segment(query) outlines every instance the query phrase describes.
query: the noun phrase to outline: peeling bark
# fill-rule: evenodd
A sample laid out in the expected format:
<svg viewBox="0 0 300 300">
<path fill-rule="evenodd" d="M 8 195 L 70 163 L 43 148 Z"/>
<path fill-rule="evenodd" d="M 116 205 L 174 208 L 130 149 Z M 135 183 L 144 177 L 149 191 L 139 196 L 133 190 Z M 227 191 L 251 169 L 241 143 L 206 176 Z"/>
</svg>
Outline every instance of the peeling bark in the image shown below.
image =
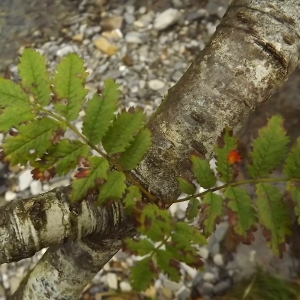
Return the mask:
<svg viewBox="0 0 300 300">
<path fill-rule="evenodd" d="M 299 66 L 300 40 L 299 36 L 300 28 L 300 2 L 295 0 L 284 1 L 276 0 L 234 0 L 231 4 L 210 43 L 197 57 L 185 74 L 175 86 L 169 90 L 167 97 L 147 125 L 153 136 L 153 146 L 143 161 L 134 173 L 141 183 L 161 199 L 175 199 L 179 194 L 175 176 L 190 176 L 189 156 L 194 150 L 207 159 L 213 157 L 213 147 L 226 124 L 236 133 L 251 111 L 269 98 L 287 79 L 292 72 Z M 120 239 L 128 233 L 116 238 L 105 238 L 105 245 L 111 245 L 111 249 L 99 247 L 92 250 L 87 245 L 80 242 L 70 242 L 62 246 L 50 248 L 45 255 L 18 290 L 14 299 L 76 299 L 79 289 L 75 289 L 74 284 L 82 282 L 86 284 L 102 266 L 117 250 Z M 78 264 L 80 253 L 84 253 L 84 261 L 88 261 L 88 270 Z M 101 263 L 97 264 L 97 258 L 91 258 L 94 254 L 99 255 Z"/>
</svg>

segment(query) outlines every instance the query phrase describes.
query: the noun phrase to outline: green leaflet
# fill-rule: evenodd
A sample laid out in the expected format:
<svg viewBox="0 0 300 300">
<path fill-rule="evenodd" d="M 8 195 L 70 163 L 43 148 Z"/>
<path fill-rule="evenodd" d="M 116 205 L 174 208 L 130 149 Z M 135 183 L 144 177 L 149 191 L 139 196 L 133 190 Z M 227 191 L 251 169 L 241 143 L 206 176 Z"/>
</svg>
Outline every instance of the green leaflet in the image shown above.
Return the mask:
<svg viewBox="0 0 300 300">
<path fill-rule="evenodd" d="M 230 187 L 230 186 L 225 189 L 224 196 L 229 199 L 229 201 L 226 206 L 232 210 L 233 216 L 229 213 L 229 221 L 234 227 L 235 232 L 239 235 L 244 236 L 242 237 L 247 237 L 247 233 L 256 222 L 257 220 L 255 211 L 252 204 L 253 202 L 252 200 L 245 190 L 239 187 Z"/>
<path fill-rule="evenodd" d="M 102 141 L 103 146 L 106 151 L 109 155 L 124 152 L 134 140 L 133 136 L 141 129 L 144 124 L 145 120 L 145 116 L 142 111 L 143 110 L 137 109 L 129 109 L 129 111 L 123 111 L 118 115 L 115 118 L 112 125 L 104 137 Z"/>
<path fill-rule="evenodd" d="M 158 249 L 156 252 L 156 260 L 157 264 L 159 267 L 172 281 L 179 282 L 179 281 L 181 277 L 180 269 L 180 265 L 179 261 L 175 260 L 173 256 L 170 252 L 163 250 Z"/>
<path fill-rule="evenodd" d="M 105 84 L 104 88 L 102 92 L 102 97 L 96 94 L 94 95 L 92 99 L 87 102 L 86 113 L 83 120 L 83 134 L 88 138 L 90 142 L 96 145 L 99 143 L 107 131 L 109 126 L 111 125 L 111 121 L 114 117 L 114 113 L 117 109 L 117 104 L 119 97 L 120 93 L 118 89 L 119 85 L 118 85 L 111 79 L 105 80 Z"/>
<path fill-rule="evenodd" d="M 20 58 L 20 62 L 18 66 L 20 76 L 22 80 L 22 87 L 26 90 L 30 91 L 33 95 L 36 101 L 43 106 L 48 105 L 50 100 L 50 93 L 51 93 L 49 76 L 48 72 L 46 68 L 46 59 L 36 51 L 32 49 L 25 49 L 22 54 Z"/>
<path fill-rule="evenodd" d="M 68 139 L 64 139 L 57 143 L 49 155 L 53 157 L 56 164 L 56 172 L 60 177 L 76 167 L 78 158 L 81 157 L 88 157 L 89 151 L 89 147 L 81 142 L 77 140 L 71 141 Z"/>
<path fill-rule="evenodd" d="M 201 227 L 203 230 L 204 234 L 206 237 L 208 236 L 214 231 L 216 223 L 219 217 L 222 215 L 223 211 L 223 199 L 218 195 L 214 193 L 210 192 L 208 192 L 204 197 L 201 209 L 201 216 L 202 220 Z"/>
<path fill-rule="evenodd" d="M 297 217 L 298 224 L 300 224 L 300 187 L 292 186 L 292 184 L 289 188 L 289 190 L 291 194 L 292 198 L 295 203 L 295 206 L 294 210 L 295 214 Z"/>
<path fill-rule="evenodd" d="M 224 144 L 222 148 L 217 146 L 215 147 L 217 172 L 218 172 L 221 181 L 227 183 L 232 181 L 234 173 L 232 164 L 229 162 L 228 157 L 229 153 L 237 148 L 237 139 L 230 134 L 230 128 L 226 126 L 225 131 L 223 138 L 223 144 Z"/>
<path fill-rule="evenodd" d="M 284 169 L 284 173 L 287 178 L 300 178 L 300 138 L 298 138 L 295 145 L 293 147 L 289 153 L 286 159 Z"/>
<path fill-rule="evenodd" d="M 270 245 L 273 252 L 277 255 L 281 253 L 281 249 L 285 242 L 286 236 L 291 234 L 290 227 L 290 217 L 289 219 L 287 208 L 282 201 L 282 197 L 278 188 L 272 185 L 263 183 L 258 183 L 256 186 L 256 204 L 258 209 L 259 221 L 268 231 L 267 241 Z"/>
<path fill-rule="evenodd" d="M 152 242 L 145 238 L 136 240 L 137 239 L 126 238 L 124 241 L 126 246 L 126 250 L 129 250 L 131 254 L 136 255 L 144 256 L 149 254 L 155 250 L 154 244 Z"/>
<path fill-rule="evenodd" d="M 253 149 L 249 155 L 252 160 L 252 164 L 248 165 L 248 169 L 250 176 L 254 178 L 265 177 L 269 175 L 272 170 L 279 166 L 282 161 L 285 154 L 287 150 L 287 145 L 290 139 L 286 136 L 286 132 L 282 126 L 283 120 L 281 116 L 275 114 L 269 121 L 266 127 L 260 129 L 258 138 L 254 140 L 253 145 L 252 143 Z"/>
<path fill-rule="evenodd" d="M 172 236 L 173 239 L 175 235 L 176 237 L 180 236 L 180 239 L 185 240 L 190 242 L 185 244 L 205 245 L 207 244 L 207 241 L 205 237 L 201 234 L 199 230 L 194 227 L 190 225 L 185 222 L 179 221 L 181 222 L 176 222 L 175 227 L 175 231 Z"/>
<path fill-rule="evenodd" d="M 191 156 L 192 166 L 192 170 L 194 175 L 201 187 L 208 189 L 214 186 L 216 182 L 216 178 L 210 168 L 209 163 L 205 160 L 198 157 L 194 155 Z"/>
<path fill-rule="evenodd" d="M 127 191 L 126 195 L 123 201 L 126 209 L 130 212 L 133 210 L 136 205 L 137 200 L 138 201 L 141 201 L 142 198 L 141 193 L 138 187 L 136 186 L 131 186 L 129 187 L 128 187 L 126 191 Z"/>
<path fill-rule="evenodd" d="M 158 273 L 154 264 L 151 257 L 146 257 L 139 261 L 135 262 L 135 264 L 131 269 L 130 275 L 130 279 L 132 287 L 135 291 L 141 291 L 146 290 L 153 281 L 157 278 L 158 274 Z"/>
<path fill-rule="evenodd" d="M 133 141 L 129 147 L 121 154 L 119 161 L 125 170 L 131 170 L 135 168 L 139 163 L 142 159 L 149 149 L 151 145 L 151 135 L 149 130 L 147 129 L 141 129 L 136 136 L 135 136 Z"/>
<path fill-rule="evenodd" d="M 147 204 L 143 209 L 138 217 L 138 223 L 141 225 L 138 227 L 138 231 L 153 241 L 158 242 L 162 240 L 166 235 L 170 235 L 172 228 L 172 222 L 171 217 L 168 211 L 160 209 L 160 208 L 153 204 Z"/>
<path fill-rule="evenodd" d="M 46 117 L 42 119 L 37 119 L 27 124 L 19 126 L 19 132 L 17 136 L 13 137 L 8 137 L 4 140 L 4 144 L 3 146 L 6 157 L 6 160 L 10 161 L 11 165 L 15 165 L 19 163 L 24 166 L 28 161 L 32 161 L 43 156 L 46 150 L 52 149 L 52 140 L 55 136 L 55 132 L 60 128 L 60 123 L 52 119 Z"/>
<path fill-rule="evenodd" d="M 176 179 L 177 179 L 179 190 L 183 193 L 184 193 L 188 195 L 193 195 L 196 191 L 196 186 L 192 183 L 185 179 L 181 177 L 177 177 Z"/>
<path fill-rule="evenodd" d="M 30 104 L 30 100 L 29 97 L 18 84 L 15 83 L 10 80 L 6 79 L 4 79 L 0 77 L 0 108 L 11 106 L 19 105 L 20 106 Z"/>
<path fill-rule="evenodd" d="M 10 130 L 12 127 L 16 127 L 22 122 L 28 121 L 34 119 L 36 115 L 31 111 L 33 111 L 32 107 L 28 104 L 25 104 L 25 103 L 20 106 L 10 106 L 6 107 L 2 114 L 0 114 L 0 131 L 6 132 Z"/>
<path fill-rule="evenodd" d="M 199 214 L 200 208 L 200 202 L 197 198 L 193 198 L 189 200 L 189 202 L 186 213 L 186 216 L 188 220 L 192 220 Z"/>
<path fill-rule="evenodd" d="M 83 102 L 86 95 L 87 91 L 84 87 L 85 82 L 87 75 L 88 75 L 84 66 L 84 62 L 76 53 L 71 53 L 61 60 L 61 61 L 58 65 L 52 81 L 53 87 L 53 92 L 55 96 L 54 109 L 59 113 L 66 118 L 67 121 L 71 121 L 76 119 L 82 107 Z"/>
<path fill-rule="evenodd" d="M 86 177 L 74 180 L 72 183 L 72 187 L 71 200 L 73 201 L 77 201 L 82 199 L 86 196 L 89 191 L 95 189 L 96 186 L 97 188 L 97 181 L 100 181 L 107 178 L 107 173 L 109 166 L 109 165 L 106 159 L 99 157 L 90 157 L 89 160 L 90 163 L 88 172 Z"/>
<path fill-rule="evenodd" d="M 97 200 L 97 204 L 101 205 L 110 200 L 119 200 L 122 196 L 125 191 L 126 186 L 125 183 L 126 178 L 124 174 L 124 173 L 117 171 L 112 171 L 108 173 L 107 179 L 105 183 L 101 185 L 99 189 L 100 193 Z"/>
</svg>

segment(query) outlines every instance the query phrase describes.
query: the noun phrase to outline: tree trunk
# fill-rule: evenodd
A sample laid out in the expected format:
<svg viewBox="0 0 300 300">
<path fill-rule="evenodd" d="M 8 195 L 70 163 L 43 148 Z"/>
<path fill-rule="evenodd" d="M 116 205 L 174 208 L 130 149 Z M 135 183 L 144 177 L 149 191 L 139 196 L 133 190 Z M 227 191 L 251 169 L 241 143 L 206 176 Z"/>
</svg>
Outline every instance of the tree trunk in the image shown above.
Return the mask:
<svg viewBox="0 0 300 300">
<path fill-rule="evenodd" d="M 234 0 L 231 4 L 210 43 L 198 56 L 184 75 L 175 86 L 171 88 L 160 107 L 147 124 L 153 135 L 153 144 L 151 149 L 134 173 L 141 183 L 163 201 L 167 199 L 176 199 L 179 194 L 175 176 L 190 176 L 189 156 L 194 151 L 207 159 L 212 158 L 214 146 L 225 125 L 229 125 L 235 133 L 239 130 L 249 113 L 270 97 L 287 79 L 292 72 L 299 66 L 300 28 L 299 1 L 293 0 L 286 1 L 274 0 Z M 133 234 L 131 224 L 123 233 L 118 226 L 114 229 L 116 234 L 111 237 L 102 233 L 80 241 L 71 241 L 61 246 L 50 247 L 35 268 L 25 279 L 12 299 L 78 299 L 78 294 L 99 270 L 114 254 L 120 246 L 120 239 Z M 6 257 L 10 256 L 10 248 L 5 246 Z M 124 221 L 118 222 L 117 217 L 114 213 L 114 224 L 120 224 Z M 68 237 L 77 239 L 76 235 L 70 233 Z M 96 230 L 84 229 L 87 234 Z M 1 232 L 0 242 L 6 236 Z M 126 219 L 124 212 L 118 214 Z M 95 243 L 95 236 L 97 236 L 99 243 Z M 44 241 L 44 246 L 51 242 Z M 95 224 L 91 221 L 88 226 Z M 113 231 L 107 230 L 111 235 Z M 71 220 L 65 220 L 66 224 Z"/>
</svg>

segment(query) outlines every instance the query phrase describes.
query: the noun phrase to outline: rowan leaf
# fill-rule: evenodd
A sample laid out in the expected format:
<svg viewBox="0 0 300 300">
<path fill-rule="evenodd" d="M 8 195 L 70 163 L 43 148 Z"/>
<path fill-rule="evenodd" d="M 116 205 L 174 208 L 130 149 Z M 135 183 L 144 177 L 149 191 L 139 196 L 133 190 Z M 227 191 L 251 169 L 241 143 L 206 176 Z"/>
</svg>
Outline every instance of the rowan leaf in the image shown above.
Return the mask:
<svg viewBox="0 0 300 300">
<path fill-rule="evenodd" d="M 90 142 L 96 145 L 99 143 L 107 131 L 114 117 L 114 113 L 117 109 L 117 103 L 119 99 L 119 95 L 120 93 L 118 89 L 119 85 L 115 83 L 112 79 L 108 79 L 104 81 L 104 88 L 101 95 L 95 94 L 92 99 L 87 102 L 86 113 L 83 119 L 83 134 L 88 138 Z"/>
<path fill-rule="evenodd" d="M 29 105 L 30 101 L 29 97 L 25 92 L 20 86 L 20 85 L 15 83 L 10 80 L 6 79 L 0 77 L 0 108 L 2 107 L 3 108 L 9 106 L 13 106 L 18 105 L 20 106 L 25 105 Z"/>
<path fill-rule="evenodd" d="M 77 201 L 83 199 L 88 193 L 90 191 L 96 188 L 98 184 L 98 182 L 96 181 L 107 179 L 107 173 L 109 166 L 108 161 L 105 159 L 101 157 L 90 157 L 88 158 L 89 164 L 89 168 L 88 168 L 86 173 L 86 177 L 78 179 L 75 179 L 72 183 L 71 201 Z"/>
<path fill-rule="evenodd" d="M 55 96 L 54 109 L 59 113 L 66 118 L 67 121 L 71 121 L 76 119 L 82 107 L 83 102 L 86 95 L 88 91 L 84 87 L 85 81 L 88 74 L 84 66 L 84 62 L 76 53 L 71 53 L 62 59 L 60 63 L 58 64 L 52 81 L 53 87 L 53 92 Z"/>
<path fill-rule="evenodd" d="M 143 291 L 147 289 L 153 281 L 157 278 L 158 274 L 158 273 L 154 264 L 151 257 L 146 257 L 141 260 L 134 263 L 136 264 L 131 268 L 130 277 L 130 279 L 132 287 L 135 291 Z"/>
<path fill-rule="evenodd" d="M 233 227 L 235 232 L 240 236 L 247 237 L 247 233 L 256 222 L 257 221 L 256 214 L 252 204 L 252 200 L 245 190 L 239 187 L 232 187 L 230 186 L 225 189 L 224 196 L 230 200 L 227 204 L 227 207 L 231 209 L 232 212 L 236 215 L 236 219 L 234 221 Z M 232 217 L 230 217 L 228 222 L 231 222 Z"/>
<path fill-rule="evenodd" d="M 159 268 L 164 273 L 169 277 L 171 281 L 180 282 L 179 281 L 181 277 L 180 268 L 180 264 L 178 260 L 174 259 L 174 256 L 170 252 L 163 250 L 158 249 L 156 252 L 156 261 Z"/>
<path fill-rule="evenodd" d="M 139 225 L 137 229 L 139 232 L 146 236 L 154 242 L 158 242 L 162 240 L 166 235 L 170 235 L 172 228 L 172 222 L 171 217 L 169 212 L 160 208 L 153 204 L 149 204 L 142 208 L 141 214 L 137 217 L 137 221 Z"/>
<path fill-rule="evenodd" d="M 258 183 L 256 186 L 256 205 L 258 210 L 259 220 L 260 224 L 264 226 L 268 230 L 268 234 L 266 234 L 267 242 L 271 247 L 272 251 L 276 254 L 281 254 L 281 249 L 285 242 L 286 236 L 291 234 L 290 228 L 290 217 L 289 219 L 287 208 L 282 201 L 282 197 L 278 188 L 272 185 L 263 183 Z"/>
<path fill-rule="evenodd" d="M 24 103 L 25 104 L 19 105 L 9 106 L 4 109 L 0 115 L 0 131 L 5 132 L 9 131 L 12 127 L 16 127 L 22 122 L 28 121 L 34 119 L 36 115 L 33 111 L 32 106 Z"/>
<path fill-rule="evenodd" d="M 147 239 L 143 238 L 144 239 L 135 239 L 127 238 L 124 240 L 125 246 L 125 248 L 128 252 L 129 250 L 131 254 L 136 255 L 144 256 L 149 254 L 155 250 L 155 247 L 153 243 Z"/>
<path fill-rule="evenodd" d="M 140 189 L 138 187 L 133 185 L 127 188 L 127 192 L 125 197 L 123 201 L 126 209 L 130 211 L 132 211 L 135 206 L 137 201 L 141 201 L 142 196 L 141 195 Z"/>
<path fill-rule="evenodd" d="M 106 151 L 109 155 L 113 155 L 112 154 L 124 152 L 127 147 L 133 142 L 134 136 L 142 127 L 145 121 L 145 116 L 142 111 L 143 110 L 137 109 L 130 109 L 127 111 L 123 111 L 118 115 L 115 118 L 112 125 L 107 132 L 102 141 L 103 146 Z"/>
<path fill-rule="evenodd" d="M 188 220 L 193 220 L 199 214 L 200 210 L 200 202 L 197 198 L 193 198 L 189 200 L 189 202 L 186 213 L 186 216 Z"/>
<path fill-rule="evenodd" d="M 23 52 L 20 58 L 20 62 L 18 66 L 19 72 L 21 79 L 21 84 L 24 89 L 30 91 L 34 97 L 37 102 L 43 106 L 49 105 L 50 99 L 50 92 L 51 94 L 49 74 L 46 68 L 46 61 L 45 57 L 39 54 L 36 50 L 27 48 Z"/>
<path fill-rule="evenodd" d="M 78 157 L 88 157 L 89 151 L 89 147 L 85 144 L 77 140 L 70 141 L 69 139 L 64 139 L 57 143 L 53 149 L 48 155 L 56 162 L 56 171 L 59 176 L 61 176 L 67 173 L 71 170 L 75 168 L 78 162 Z"/>
<path fill-rule="evenodd" d="M 194 175 L 201 187 L 208 189 L 214 186 L 216 182 L 216 178 L 213 173 L 213 172 L 210 168 L 209 163 L 205 160 L 198 157 L 194 155 L 191 156 L 192 166 L 192 170 Z"/>
<path fill-rule="evenodd" d="M 102 184 L 99 188 L 100 193 L 97 200 L 97 204 L 99 205 L 103 204 L 109 200 L 116 200 L 120 199 L 125 191 L 126 187 L 125 182 L 126 178 L 124 174 L 124 173 L 117 171 L 110 171 L 112 172 L 108 172 L 108 174 L 106 182 Z"/>
<path fill-rule="evenodd" d="M 17 136 L 7 137 L 4 141 L 3 147 L 5 152 L 6 160 L 9 160 L 11 165 L 15 165 L 19 163 L 24 166 L 28 161 L 32 161 L 43 156 L 45 152 L 53 147 L 52 140 L 55 136 L 55 132 L 60 129 L 60 123 L 52 119 L 44 117 L 46 118 L 33 120 L 32 122 L 22 125 L 18 127 L 19 131 Z"/>
<path fill-rule="evenodd" d="M 147 129 L 141 129 L 134 138 L 133 142 L 131 144 L 121 155 L 119 159 L 119 161 L 125 170 L 131 170 L 135 168 L 140 162 L 149 149 L 151 145 L 151 135 L 149 130 Z"/>
<path fill-rule="evenodd" d="M 284 169 L 284 173 L 287 178 L 300 178 L 300 138 L 298 138 L 295 145 L 293 146 L 291 150 L 287 156 L 285 163 Z"/>
<path fill-rule="evenodd" d="M 260 129 L 258 137 L 253 141 L 252 146 L 253 148 L 249 155 L 252 161 L 252 163 L 248 165 L 248 171 L 251 177 L 255 178 L 264 177 L 268 176 L 282 161 L 287 151 L 287 145 L 289 141 L 289 137 L 286 136 L 286 132 L 283 127 L 283 120 L 281 116 L 276 115 L 269 119 L 267 126 Z"/>
<path fill-rule="evenodd" d="M 231 135 L 230 127 L 226 127 L 225 130 L 224 134 L 222 137 L 222 141 L 223 147 L 217 146 L 215 147 L 216 159 L 216 164 L 217 168 L 216 169 L 220 177 L 220 181 L 227 183 L 232 181 L 234 176 L 234 171 L 232 162 L 230 154 L 235 153 L 237 152 L 233 152 L 237 147 L 237 139 Z"/>
<path fill-rule="evenodd" d="M 223 199 L 218 195 L 214 193 L 210 192 L 209 192 L 204 196 L 201 211 L 201 218 L 202 220 L 200 225 L 203 230 L 204 235 L 207 237 L 214 231 L 216 223 L 218 222 L 218 218 L 222 216 L 223 210 Z"/>
<path fill-rule="evenodd" d="M 189 241 L 189 244 L 200 245 L 206 245 L 207 243 L 207 239 L 201 234 L 199 230 L 185 222 L 180 221 L 175 223 L 174 232 L 172 236 L 172 240 L 175 237 L 179 238 L 183 241 Z"/>
<path fill-rule="evenodd" d="M 290 184 L 288 188 L 288 189 L 291 194 L 292 200 L 294 201 L 295 205 L 294 211 L 297 218 L 298 224 L 300 224 L 300 187 Z"/>
<path fill-rule="evenodd" d="M 177 177 L 178 186 L 180 191 L 188 195 L 193 195 L 196 191 L 196 186 L 194 184 L 187 180 L 181 177 Z"/>
</svg>

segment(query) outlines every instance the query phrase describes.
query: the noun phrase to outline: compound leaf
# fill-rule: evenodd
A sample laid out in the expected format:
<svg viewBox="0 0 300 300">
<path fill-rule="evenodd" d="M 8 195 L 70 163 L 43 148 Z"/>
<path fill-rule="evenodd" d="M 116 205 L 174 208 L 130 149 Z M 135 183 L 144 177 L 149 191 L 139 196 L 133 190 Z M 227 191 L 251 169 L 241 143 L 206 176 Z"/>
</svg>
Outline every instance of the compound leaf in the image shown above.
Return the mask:
<svg viewBox="0 0 300 300">
<path fill-rule="evenodd" d="M 286 136 L 286 132 L 283 127 L 283 120 L 281 116 L 275 114 L 268 122 L 267 126 L 260 129 L 258 138 L 255 139 L 252 145 L 253 149 L 249 155 L 252 160 L 252 162 L 248 167 L 249 174 L 254 178 L 265 177 L 269 175 L 271 171 L 277 167 L 281 162 L 287 150 L 287 145 L 290 139 Z"/>
<path fill-rule="evenodd" d="M 187 180 L 181 177 L 177 177 L 178 186 L 180 191 L 188 195 L 193 195 L 196 191 L 196 186 L 194 184 Z"/>
<path fill-rule="evenodd" d="M 125 170 L 131 170 L 135 168 L 137 166 L 149 149 L 151 145 L 151 135 L 149 130 L 147 129 L 141 129 L 138 133 L 134 138 L 133 142 L 131 144 L 121 155 L 119 161 Z"/>
<path fill-rule="evenodd" d="M 30 101 L 29 97 L 20 86 L 20 85 L 15 83 L 10 80 L 6 79 L 4 79 L 0 77 L 0 108 L 2 107 L 3 108 L 9 106 L 21 105 L 20 106 L 24 105 L 29 105 Z"/>
<path fill-rule="evenodd" d="M 141 291 L 146 290 L 158 275 L 158 273 L 154 264 L 151 258 L 152 257 L 146 257 L 141 260 L 136 262 L 134 266 L 131 268 L 130 277 L 132 288 L 136 291 Z"/>
<path fill-rule="evenodd" d="M 201 227 L 203 230 L 204 234 L 206 237 L 210 235 L 214 230 L 219 217 L 221 217 L 221 216 L 223 212 L 223 199 L 218 195 L 214 193 L 210 192 L 208 192 L 204 197 L 201 209 Z"/>
<path fill-rule="evenodd" d="M 48 105 L 50 100 L 50 92 L 51 94 L 49 75 L 46 68 L 46 59 L 36 51 L 32 49 L 25 49 L 22 54 L 20 58 L 20 62 L 18 66 L 19 71 L 22 82 L 21 83 L 23 88 L 31 93 L 34 97 L 37 102 L 43 106 Z"/>
<path fill-rule="evenodd" d="M 32 107 L 28 104 L 23 103 L 25 104 L 6 107 L 0 115 L 0 131 L 6 132 L 10 130 L 12 127 L 16 127 L 22 122 L 28 121 L 34 119 L 36 115 L 33 111 Z"/>
<path fill-rule="evenodd" d="M 230 155 L 237 147 L 237 139 L 231 135 L 231 132 L 229 127 L 225 127 L 225 132 L 222 138 L 223 147 L 222 148 L 218 146 L 215 147 L 216 159 L 217 160 L 216 164 L 217 168 L 216 168 L 219 175 L 221 181 L 227 183 L 233 180 L 234 173 L 233 166 Z"/>
<path fill-rule="evenodd" d="M 143 125 L 145 120 L 145 116 L 142 111 L 143 110 L 137 109 L 133 109 L 131 108 L 127 111 L 123 111 L 118 115 L 115 118 L 112 125 L 104 137 L 102 141 L 103 146 L 107 153 L 110 155 L 123 152 L 129 147 L 133 140 L 133 136 L 141 129 Z"/>
<path fill-rule="evenodd" d="M 241 188 L 237 187 L 232 187 L 230 186 L 225 189 L 224 196 L 230 200 L 227 204 L 227 207 L 231 209 L 231 210 L 235 216 L 230 215 L 229 222 L 233 223 L 235 232 L 240 236 L 247 237 L 247 233 L 255 223 L 257 220 L 256 216 L 255 211 L 252 205 L 252 200 L 245 190 Z"/>
<path fill-rule="evenodd" d="M 119 98 L 120 93 L 118 89 L 119 86 L 111 79 L 107 79 L 104 83 L 104 88 L 102 92 L 102 96 L 95 94 L 92 99 L 87 102 L 86 113 L 83 119 L 83 134 L 88 138 L 90 142 L 96 145 L 99 143 L 111 124 L 111 121 L 114 117 L 114 113 L 117 109 L 117 102 Z"/>
<path fill-rule="evenodd" d="M 216 182 L 216 178 L 210 168 L 209 163 L 205 160 L 198 157 L 194 155 L 191 156 L 192 166 L 192 170 L 194 175 L 201 187 L 208 189 L 214 186 Z"/>
<path fill-rule="evenodd" d="M 295 214 L 297 217 L 298 224 L 300 224 L 300 187 L 295 186 L 291 185 L 290 184 L 289 190 L 291 194 L 292 198 L 295 203 L 295 207 L 294 210 Z"/>
<path fill-rule="evenodd" d="M 133 185 L 127 188 L 127 192 L 125 197 L 123 201 L 126 209 L 129 209 L 129 211 L 132 211 L 135 206 L 136 206 L 136 202 L 140 201 L 142 197 L 141 194 L 140 190 L 138 187 Z"/>
<path fill-rule="evenodd" d="M 9 137 L 5 139 L 3 147 L 6 157 L 6 159 L 10 161 L 11 165 L 15 165 L 19 163 L 24 166 L 28 161 L 32 161 L 43 156 L 46 150 L 53 148 L 52 141 L 55 135 L 55 133 L 60 127 L 60 123 L 52 119 L 48 118 L 43 118 L 34 120 L 30 123 L 19 126 L 19 132 L 17 136 L 13 137 Z"/>
<path fill-rule="evenodd" d="M 282 201 L 282 197 L 278 188 L 270 184 L 258 183 L 256 186 L 256 205 L 258 209 L 259 221 L 266 229 L 268 232 L 266 235 L 267 240 L 270 245 L 273 252 L 277 255 L 281 253 L 281 249 L 285 242 L 286 235 L 290 235 L 290 217 L 289 219 L 287 208 Z"/>
<path fill-rule="evenodd" d="M 109 200 L 116 200 L 120 199 L 125 191 L 126 187 L 125 182 L 126 178 L 124 174 L 124 173 L 117 171 L 110 171 L 112 172 L 108 172 L 108 174 L 107 179 L 105 183 L 101 185 L 99 189 L 100 193 L 96 202 L 100 205 L 104 203 Z"/>
<path fill-rule="evenodd" d="M 124 241 L 124 242 L 126 246 L 126 250 L 130 251 L 131 254 L 136 255 L 144 256 L 149 254 L 155 250 L 155 247 L 153 243 L 147 239 L 143 238 L 144 239 L 136 239 L 126 238 Z"/>
<path fill-rule="evenodd" d="M 293 147 L 287 157 L 285 162 L 284 171 L 285 176 L 289 178 L 300 178 L 300 138 L 298 138 L 295 145 Z"/>
<path fill-rule="evenodd" d="M 61 176 L 69 172 L 70 170 L 75 168 L 79 157 L 87 157 L 89 153 L 89 147 L 85 144 L 77 140 L 70 141 L 69 139 L 63 139 L 57 144 L 49 154 L 53 158 L 56 163 L 56 173 Z"/>
<path fill-rule="evenodd" d="M 82 107 L 83 102 L 86 95 L 87 91 L 84 87 L 85 81 L 88 74 L 85 69 L 84 65 L 84 61 L 75 53 L 71 53 L 61 60 L 61 61 L 58 65 L 52 81 L 53 85 L 53 92 L 55 96 L 55 100 L 54 107 L 56 111 L 66 118 L 67 121 L 71 121 L 76 119 Z"/>
<path fill-rule="evenodd" d="M 171 280 L 177 282 L 180 280 L 181 276 L 180 269 L 180 265 L 178 260 L 174 259 L 174 256 L 170 252 L 163 250 L 158 249 L 156 252 L 156 261 L 159 268 L 161 270 L 166 274 L 167 274 L 170 279 Z"/>
<path fill-rule="evenodd" d="M 90 157 L 88 160 L 90 164 L 89 163 L 89 168 L 86 173 L 86 177 L 74 180 L 72 183 L 72 187 L 71 198 L 72 201 L 77 201 L 82 199 L 86 196 L 89 191 L 94 189 L 98 185 L 98 181 L 101 181 L 107 178 L 107 173 L 109 166 L 108 161 L 105 159 L 101 157 Z"/>
</svg>

